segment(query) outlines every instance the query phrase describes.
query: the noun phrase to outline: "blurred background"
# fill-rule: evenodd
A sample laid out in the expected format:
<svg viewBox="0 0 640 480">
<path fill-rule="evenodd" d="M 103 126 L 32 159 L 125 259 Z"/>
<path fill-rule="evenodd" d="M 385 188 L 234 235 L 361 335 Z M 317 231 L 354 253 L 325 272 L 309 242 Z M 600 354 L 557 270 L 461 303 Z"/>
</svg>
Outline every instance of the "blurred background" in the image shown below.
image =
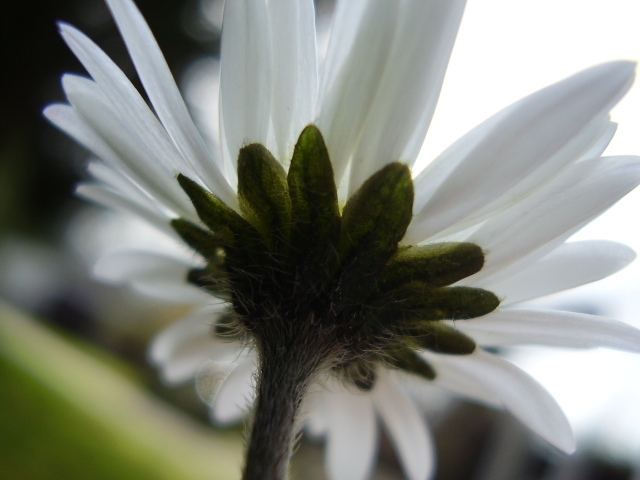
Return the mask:
<svg viewBox="0 0 640 480">
<path fill-rule="evenodd" d="M 213 427 L 191 384 L 176 388 L 165 387 L 145 356 L 150 339 L 164 326 L 185 313 L 180 307 L 159 304 L 124 289 L 94 282 L 90 267 L 101 254 L 125 241 L 144 243 L 145 230 L 136 222 L 74 198 L 74 184 L 84 178 L 87 153 L 45 121 L 40 112 L 47 104 L 64 100 L 59 79 L 64 72 L 85 73 L 57 34 L 56 20 L 71 23 L 93 38 L 136 83 L 136 74 L 103 0 L 1 1 L 0 186 L 0 478 L 15 480 L 66 479 L 238 479 L 242 448 L 242 426 L 224 429 Z M 426 414 L 435 431 L 438 448 L 438 480 L 609 480 L 640 480 L 640 356 L 603 350 L 572 352 L 531 347 L 502 353 L 540 380 L 560 402 L 578 434 L 579 452 L 568 458 L 546 446 L 507 415 L 449 397 L 426 399 Z M 640 59 L 640 4 L 635 0 L 521 0 L 469 0 L 434 122 L 419 160 L 423 165 L 461 135 L 498 110 L 533 91 L 591 65 L 616 58 Z M 205 136 L 217 128 L 216 84 L 223 4 L 221 0 L 138 0 L 138 4 L 154 32 Z M 640 327 L 640 266 L 636 263 L 610 279 L 536 302 L 541 305 L 617 318 Z M 631 194 L 576 237 L 614 239 L 640 250 L 638 219 L 640 193 Z M 612 114 L 621 127 L 606 154 L 640 154 L 640 88 L 635 88 Z M 323 479 L 322 445 L 303 440 L 294 460 L 294 479 Z M 402 478 L 392 447 L 383 437 L 375 479 Z M 334 1 L 316 0 L 320 45 L 325 45 Z"/>
</svg>

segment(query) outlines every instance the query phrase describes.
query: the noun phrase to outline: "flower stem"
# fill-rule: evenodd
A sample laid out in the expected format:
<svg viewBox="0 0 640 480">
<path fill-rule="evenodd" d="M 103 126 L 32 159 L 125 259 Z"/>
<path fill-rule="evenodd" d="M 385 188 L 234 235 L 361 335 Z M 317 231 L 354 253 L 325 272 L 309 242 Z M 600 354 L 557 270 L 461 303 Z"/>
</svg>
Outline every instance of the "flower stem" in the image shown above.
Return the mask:
<svg viewBox="0 0 640 480">
<path fill-rule="evenodd" d="M 282 480 L 286 479 L 298 427 L 298 416 L 301 404 L 308 387 L 322 363 L 322 358 L 313 359 L 302 345 L 293 346 L 289 345 L 276 348 L 259 349 L 260 365 L 253 422 L 247 452 L 243 480 Z"/>
</svg>

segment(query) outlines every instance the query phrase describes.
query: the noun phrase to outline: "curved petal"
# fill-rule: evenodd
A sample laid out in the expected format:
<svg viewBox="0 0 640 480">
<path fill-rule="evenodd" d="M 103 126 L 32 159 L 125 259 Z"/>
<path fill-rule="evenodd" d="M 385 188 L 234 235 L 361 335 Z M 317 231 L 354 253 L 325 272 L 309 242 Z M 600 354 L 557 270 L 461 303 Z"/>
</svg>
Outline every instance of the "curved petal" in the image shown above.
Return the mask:
<svg viewBox="0 0 640 480">
<path fill-rule="evenodd" d="M 476 383 L 499 398 L 501 405 L 528 427 L 549 443 L 567 453 L 572 453 L 576 446 L 574 435 L 564 414 L 557 403 L 545 389 L 531 377 L 507 361 L 477 348 L 474 353 L 467 355 L 447 355 L 424 351 L 421 352 L 425 359 L 432 364 L 437 372 L 444 364 L 448 369 L 457 371 L 460 375 L 468 377 L 472 383 Z"/>
<path fill-rule="evenodd" d="M 268 13 L 265 0 L 236 0 L 225 4 L 221 45 L 220 110 L 221 126 L 226 157 L 227 175 L 231 175 L 235 169 L 238 153 L 241 147 L 249 143 L 258 142 L 270 148 L 268 137 L 272 99 L 272 52 Z"/>
<path fill-rule="evenodd" d="M 496 282 L 488 282 L 482 287 L 494 292 L 504 300 L 500 303 L 503 306 L 559 292 L 597 281 L 611 275 L 624 268 L 635 259 L 636 253 L 629 247 L 619 243 L 601 240 L 594 240 L 565 243 L 530 266 L 509 277 Z"/>
<path fill-rule="evenodd" d="M 196 390 L 201 400 L 205 403 L 211 406 L 215 401 L 215 399 L 222 385 L 237 366 L 237 363 L 228 361 L 222 362 L 210 360 L 202 364 L 198 372 L 196 382 Z"/>
<path fill-rule="evenodd" d="M 640 330 L 621 322 L 591 315 L 561 311 L 547 311 L 516 309 L 506 309 L 496 311 L 486 316 L 466 321 L 455 322 L 455 328 L 471 336 L 480 344 L 490 346 L 522 344 L 533 344 L 579 348 L 606 347 L 640 353 Z"/>
<path fill-rule="evenodd" d="M 398 388 L 382 369 L 378 369 L 378 376 L 372 394 L 375 405 L 392 439 L 405 474 L 409 480 L 425 480 L 431 476 L 435 467 L 434 445 L 424 418 L 418 411 L 415 406 Z"/>
<path fill-rule="evenodd" d="M 222 425 L 226 425 L 234 423 L 240 420 L 248 410 L 253 402 L 255 392 L 253 382 L 256 367 L 254 356 L 245 354 L 237 360 L 238 364 L 237 366 L 226 379 L 220 388 L 214 400 L 211 412 L 212 420 L 217 423 Z"/>
<path fill-rule="evenodd" d="M 114 166 L 122 169 L 132 178 L 169 209 L 183 213 L 190 218 L 194 218 L 193 207 L 175 179 L 170 165 L 155 157 L 133 130 L 126 128 L 113 110 L 113 106 L 99 86 L 94 82 L 85 78 L 68 74 L 63 76 L 63 86 L 68 99 L 79 114 L 79 118 L 100 137 L 103 143 L 107 145 L 116 155 L 103 158 L 108 162 L 116 162 Z"/>
<path fill-rule="evenodd" d="M 482 271 L 464 280 L 464 284 L 477 284 L 481 281 L 486 282 L 491 275 L 498 274 L 492 281 L 500 281 L 553 250 L 584 225 L 606 210 L 640 183 L 640 160 L 634 157 L 606 157 L 580 162 L 569 168 L 546 185 L 501 214 L 491 218 L 467 239 L 479 245 L 486 251 L 486 261 Z"/>
<path fill-rule="evenodd" d="M 618 125 L 609 120 L 609 115 L 605 114 L 596 118 L 571 139 L 558 151 L 548 159 L 540 159 L 536 169 L 497 198 L 485 205 L 470 205 L 470 210 L 465 219 L 438 233 L 437 237 L 447 236 L 455 232 L 459 232 L 479 223 L 509 207 L 547 183 L 570 165 L 579 161 L 599 157 L 611 140 Z M 430 213 L 427 209 L 422 209 L 419 214 L 415 216 L 408 230 L 405 241 L 417 243 L 425 240 L 424 233 L 429 231 Z M 430 187 L 424 185 L 425 177 L 423 173 L 416 178 L 417 197 L 431 195 Z M 451 169 L 459 159 L 451 158 L 451 165 L 445 167 Z M 465 143 L 474 143 L 473 135 L 469 139 L 463 138 Z M 424 200 L 416 200 L 416 210 L 420 209 L 417 204 L 423 205 Z M 455 150 L 451 153 L 455 158 Z M 432 171 L 441 176 L 443 172 L 439 173 Z"/>
<path fill-rule="evenodd" d="M 389 162 L 400 161 L 413 165 L 422 144 L 435 109 L 464 8 L 466 0 L 410 0 L 397 3 L 401 5 L 391 46 L 374 95 L 370 98 L 365 120 L 352 160 L 350 191 L 354 193 L 367 178 Z M 343 108 L 352 108 L 345 104 Z"/>
<path fill-rule="evenodd" d="M 168 215 L 163 214 L 156 209 L 135 201 L 130 197 L 124 195 L 110 188 L 95 184 L 83 183 L 76 187 L 75 194 L 82 198 L 114 210 L 129 214 L 133 214 L 152 225 L 160 231 L 170 236 L 174 235 L 173 231 L 170 227 Z"/>
<path fill-rule="evenodd" d="M 212 329 L 221 313 L 225 311 L 225 306 L 221 304 L 212 308 L 204 308 L 164 329 L 154 338 L 149 349 L 149 359 L 154 363 L 160 364 L 170 359 L 175 353 L 189 343 L 200 338 L 212 338 Z"/>
<path fill-rule="evenodd" d="M 387 63 L 391 46 L 397 27 L 397 19 L 403 3 L 399 1 L 377 0 L 344 0 L 338 3 L 328 51 L 324 66 L 324 73 L 319 94 L 317 125 L 322 132 L 332 161 L 336 182 L 339 185 L 347 167 L 349 160 L 358 140 Z"/>
<path fill-rule="evenodd" d="M 113 110 L 125 127 L 144 143 L 153 156 L 179 172 L 187 175 L 194 176 L 193 170 L 182 155 L 176 148 L 166 131 L 135 88 L 124 74 L 99 47 L 78 30 L 69 25 L 59 24 L 61 35 L 69 47 L 84 66 L 109 99 L 113 106 Z"/>
<path fill-rule="evenodd" d="M 364 480 L 368 479 L 373 469 L 378 440 L 378 430 L 372 398 L 370 394 L 359 394 L 348 391 L 335 391 L 324 395 L 330 415 L 328 416 L 326 454 L 325 461 L 330 480 Z"/>
<path fill-rule="evenodd" d="M 158 45 L 142 15 L 131 0 L 107 0 L 108 5 L 118 26 L 137 71 L 151 102 L 163 125 L 185 158 L 191 161 L 194 168 L 212 191 L 227 204 L 234 207 L 238 204 L 235 193 L 222 174 L 222 162 L 209 151 L 195 126 Z"/>
<path fill-rule="evenodd" d="M 310 386 L 310 390 L 304 401 L 304 406 L 303 410 L 304 414 L 305 428 L 306 432 L 313 438 L 319 439 L 327 433 L 330 416 L 327 405 L 329 401 L 326 397 L 332 394 L 322 386 L 317 383 Z"/>
<path fill-rule="evenodd" d="M 313 121 L 318 84 L 314 5 L 312 0 L 268 1 L 273 59 L 273 91 L 272 118 L 276 149 L 273 153 L 283 164 L 287 165 L 292 155 L 297 139 L 304 127 Z"/>
<path fill-rule="evenodd" d="M 212 302 L 212 297 L 186 282 L 188 272 L 194 265 L 181 259 L 147 251 L 121 251 L 105 255 L 98 260 L 94 267 L 93 274 L 105 282 L 130 284 L 134 289 L 144 294 L 166 302 L 184 304 L 204 304 Z"/>
<path fill-rule="evenodd" d="M 499 118 L 494 127 L 486 132 L 486 136 L 474 145 L 444 179 L 440 179 L 437 185 L 424 185 L 434 192 L 422 208 L 424 212 L 422 238 L 427 238 L 462 220 L 469 214 L 493 201 L 526 177 L 538 167 L 541 160 L 549 159 L 596 117 L 607 113 L 629 89 L 634 79 L 635 64 L 631 62 L 614 62 L 589 69 L 527 97 L 498 114 Z M 421 174 L 428 178 L 430 169 L 438 169 L 439 160 Z"/>
</svg>

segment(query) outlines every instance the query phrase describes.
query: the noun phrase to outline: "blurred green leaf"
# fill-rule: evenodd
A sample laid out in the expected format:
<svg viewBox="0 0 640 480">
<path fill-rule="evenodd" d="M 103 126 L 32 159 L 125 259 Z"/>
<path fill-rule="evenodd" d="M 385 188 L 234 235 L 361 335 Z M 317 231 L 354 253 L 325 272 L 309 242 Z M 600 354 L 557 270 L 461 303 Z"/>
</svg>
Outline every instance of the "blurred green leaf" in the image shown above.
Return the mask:
<svg viewBox="0 0 640 480">
<path fill-rule="evenodd" d="M 237 434 L 218 434 L 198 424 L 144 392 L 136 383 L 113 366 L 117 361 L 99 359 L 40 324 L 0 302 L 0 477 L 22 480 L 61 479 L 96 479 L 223 480 L 239 478 L 242 452 L 241 440 Z"/>
</svg>

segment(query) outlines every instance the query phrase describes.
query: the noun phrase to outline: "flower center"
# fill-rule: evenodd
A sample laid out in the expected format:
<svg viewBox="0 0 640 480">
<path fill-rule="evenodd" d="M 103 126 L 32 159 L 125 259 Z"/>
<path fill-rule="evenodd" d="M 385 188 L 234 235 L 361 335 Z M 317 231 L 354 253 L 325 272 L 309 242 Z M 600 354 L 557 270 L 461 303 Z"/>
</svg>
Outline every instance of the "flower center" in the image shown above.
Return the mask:
<svg viewBox="0 0 640 480">
<path fill-rule="evenodd" d="M 498 306 L 499 301 L 493 293 L 481 289 L 449 286 L 479 271 L 485 262 L 481 248 L 474 244 L 449 242 L 419 246 L 399 246 L 412 217 L 414 192 L 410 169 L 402 163 L 390 163 L 370 177 L 340 211 L 332 166 L 321 133 L 311 124 L 299 136 L 288 174 L 263 145 L 253 143 L 241 149 L 238 160 L 238 194 L 240 213 L 234 211 L 195 182 L 180 174 L 178 181 L 191 200 L 206 229 L 182 219 L 173 220 L 172 226 L 183 239 L 207 260 L 207 268 L 191 271 L 189 280 L 215 295 L 230 300 L 235 317 L 235 327 L 254 342 L 259 352 L 302 350 L 308 355 L 310 365 L 325 364 L 364 389 L 370 388 L 375 380 L 375 365 L 381 362 L 432 379 L 436 372 L 415 352 L 420 348 L 451 354 L 469 354 L 476 348 L 473 340 L 441 321 L 469 319 L 487 314 Z"/>
</svg>

